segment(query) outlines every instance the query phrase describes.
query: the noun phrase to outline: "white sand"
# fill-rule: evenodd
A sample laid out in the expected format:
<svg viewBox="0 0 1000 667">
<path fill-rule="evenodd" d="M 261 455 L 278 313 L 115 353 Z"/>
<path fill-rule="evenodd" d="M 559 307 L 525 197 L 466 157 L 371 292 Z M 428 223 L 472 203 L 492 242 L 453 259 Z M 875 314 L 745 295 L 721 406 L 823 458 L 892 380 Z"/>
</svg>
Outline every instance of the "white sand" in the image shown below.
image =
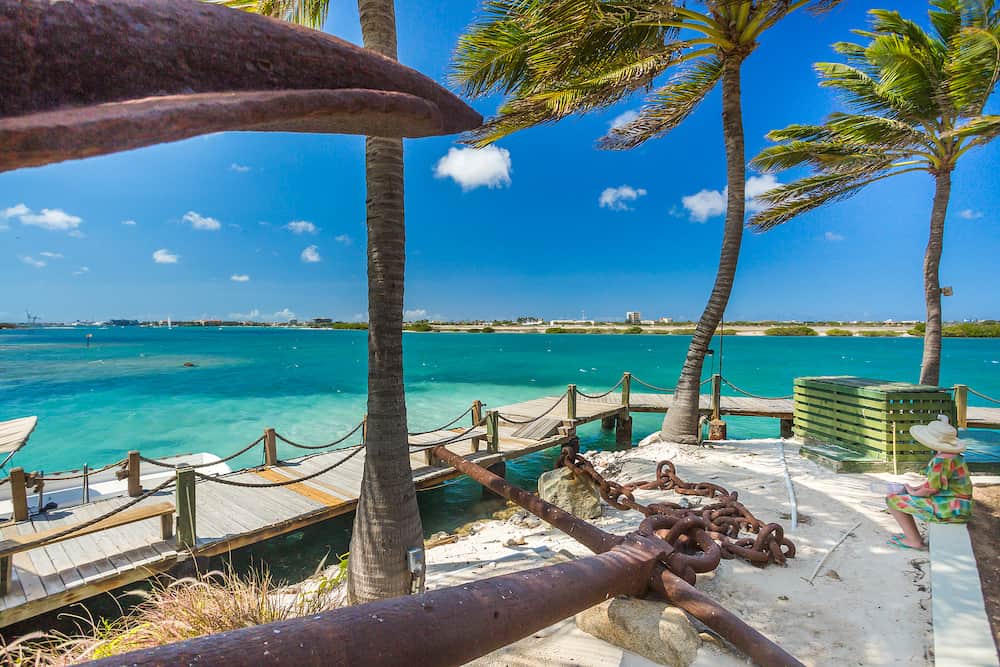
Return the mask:
<svg viewBox="0 0 1000 667">
<path fill-rule="evenodd" d="M 593 456 L 599 470 L 610 464 L 609 480 L 652 479 L 657 461 L 668 458 L 676 463 L 679 476 L 686 481 L 710 481 L 739 492 L 740 499 L 760 520 L 782 522 L 798 551 L 787 567 L 771 566 L 761 570 L 739 560 L 724 561 L 714 574 L 699 576 L 699 587 L 808 665 L 931 665 L 930 603 L 927 553 L 890 548 L 885 542 L 896 525 L 883 510 L 883 497 L 869 489 L 872 483 L 892 479 L 889 475 L 835 474 L 800 457 L 794 442 L 786 441 L 786 456 L 796 490 L 800 526 L 790 531 L 788 499 L 777 439 L 719 442 L 703 448 L 655 444 L 617 453 L 603 452 Z M 588 550 L 535 518 L 515 517 L 507 521 L 480 521 L 473 535 L 428 550 L 428 587 L 439 588 L 470 580 L 538 566 L 567 557 L 587 555 Z M 650 663 L 578 631 L 571 618 L 476 662 L 485 665 L 646 665 Z M 620 535 L 638 526 L 642 515 L 604 507 L 605 515 L 594 523 Z M 706 641 L 696 665 L 741 665 L 746 661 Z M 824 555 L 849 528 L 860 521 L 861 525 L 832 553 L 811 586 L 806 580 Z M 644 503 L 678 498 L 674 493 L 637 491 L 637 500 Z M 524 538 L 525 545 L 503 546 L 510 538 Z"/>
</svg>

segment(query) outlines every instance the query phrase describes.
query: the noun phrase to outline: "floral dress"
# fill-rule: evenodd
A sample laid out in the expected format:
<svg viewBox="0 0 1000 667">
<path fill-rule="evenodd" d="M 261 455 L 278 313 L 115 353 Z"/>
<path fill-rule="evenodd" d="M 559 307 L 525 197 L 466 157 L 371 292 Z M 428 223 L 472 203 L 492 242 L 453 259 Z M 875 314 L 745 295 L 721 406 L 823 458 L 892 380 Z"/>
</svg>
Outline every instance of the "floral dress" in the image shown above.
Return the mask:
<svg viewBox="0 0 1000 667">
<path fill-rule="evenodd" d="M 972 486 L 968 467 L 963 457 L 959 455 L 945 457 L 938 455 L 931 460 L 926 470 L 927 479 L 924 485 L 933 491 L 932 495 L 924 497 L 910 495 L 906 493 L 889 495 L 885 500 L 890 508 L 912 515 L 926 522 L 966 523 L 970 518 L 972 506 Z"/>
</svg>

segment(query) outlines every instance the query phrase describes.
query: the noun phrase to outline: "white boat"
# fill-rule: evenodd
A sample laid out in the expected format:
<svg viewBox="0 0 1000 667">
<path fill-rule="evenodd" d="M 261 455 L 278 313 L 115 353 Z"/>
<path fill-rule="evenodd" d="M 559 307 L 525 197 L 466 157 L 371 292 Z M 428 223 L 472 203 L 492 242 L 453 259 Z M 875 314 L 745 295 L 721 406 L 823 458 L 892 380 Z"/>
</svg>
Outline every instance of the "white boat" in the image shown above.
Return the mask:
<svg viewBox="0 0 1000 667">
<path fill-rule="evenodd" d="M 59 507 L 70 507 L 101 499 L 123 496 L 127 495 L 127 479 L 118 480 L 117 475 L 118 467 L 87 475 L 86 480 L 81 476 L 82 470 L 65 471 L 45 474 L 54 478 L 61 476 L 71 476 L 75 478 L 61 481 L 54 479 L 46 480 L 41 498 L 29 490 L 28 502 L 31 513 L 36 513 L 52 503 Z M 202 452 L 165 457 L 159 460 L 172 466 L 185 465 L 197 465 L 200 473 L 208 475 L 218 475 L 231 472 L 230 467 L 224 463 L 213 463 L 221 460 L 217 455 Z M 141 469 L 140 481 L 144 489 L 153 488 L 176 474 L 173 468 L 161 468 L 143 462 Z M 10 484 L 0 485 L 0 518 L 13 515 Z"/>
</svg>

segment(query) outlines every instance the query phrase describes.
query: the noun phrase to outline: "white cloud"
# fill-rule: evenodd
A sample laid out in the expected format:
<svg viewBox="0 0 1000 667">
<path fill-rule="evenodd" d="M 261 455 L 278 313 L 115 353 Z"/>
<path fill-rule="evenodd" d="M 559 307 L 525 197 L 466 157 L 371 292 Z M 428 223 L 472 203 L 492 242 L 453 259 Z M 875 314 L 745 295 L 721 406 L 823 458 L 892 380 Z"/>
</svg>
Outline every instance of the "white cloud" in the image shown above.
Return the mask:
<svg viewBox="0 0 1000 667">
<path fill-rule="evenodd" d="M 317 226 L 313 223 L 308 221 L 301 220 L 297 221 L 291 221 L 284 227 L 295 234 L 316 234 L 318 230 Z"/>
<path fill-rule="evenodd" d="M 205 231 L 218 231 L 221 227 L 221 222 L 214 218 L 200 215 L 198 212 L 190 211 L 183 216 L 183 221 L 189 223 L 193 229 Z"/>
<path fill-rule="evenodd" d="M 627 110 L 614 118 L 609 125 L 610 129 L 615 129 L 625 125 L 639 118 L 640 114 L 637 110 Z"/>
<path fill-rule="evenodd" d="M 47 264 L 45 261 L 36 259 L 30 256 L 22 256 L 21 261 L 26 264 L 35 268 L 44 268 Z"/>
<path fill-rule="evenodd" d="M 47 251 L 43 251 L 38 254 L 44 257 L 52 259 L 60 259 L 64 256 L 60 253 Z"/>
<path fill-rule="evenodd" d="M 68 232 L 68 236 L 75 238 L 84 238 L 87 236 L 83 232 L 78 229 L 75 229 Z"/>
<path fill-rule="evenodd" d="M 647 191 L 641 188 L 634 188 L 628 185 L 623 185 L 616 188 L 612 187 L 606 188 L 601 194 L 599 198 L 599 204 L 601 208 L 607 208 L 618 211 L 627 211 L 633 209 L 625 202 L 635 201 L 640 197 L 646 195 Z"/>
<path fill-rule="evenodd" d="M 229 316 L 230 319 L 241 321 L 246 320 L 253 320 L 259 317 L 261 313 L 258 308 L 253 308 L 247 313 L 230 313 Z"/>
<path fill-rule="evenodd" d="M 427 309 L 411 309 L 404 311 L 404 320 L 414 320 L 425 319 L 427 316 Z"/>
<path fill-rule="evenodd" d="M 345 245 L 351 245 L 353 239 L 348 235 L 342 234 L 335 237 L 334 240 L 338 243 Z"/>
<path fill-rule="evenodd" d="M 314 245 L 310 245 L 302 251 L 300 257 L 302 262 L 309 263 L 315 263 L 320 262 L 322 258 L 318 250 L 318 246 Z"/>
<path fill-rule="evenodd" d="M 702 190 L 695 194 L 682 197 L 682 206 L 688 210 L 691 219 L 697 222 L 706 222 L 708 218 L 720 215 L 726 211 L 726 191 L 721 192 L 717 190 Z"/>
<path fill-rule="evenodd" d="M 33 226 L 52 231 L 65 231 L 80 234 L 77 228 L 82 224 L 82 218 L 67 213 L 60 209 L 42 209 L 40 213 L 34 213 L 23 204 L 19 204 L 3 211 L 3 218 L 18 218 L 23 225 Z"/>
<path fill-rule="evenodd" d="M 368 322 L 368 313 L 356 313 L 353 317 L 353 321 L 360 322 Z"/>
<path fill-rule="evenodd" d="M 236 163 L 232 163 L 230 166 L 230 170 L 239 173 L 246 173 L 252 169 L 248 166 Z"/>
<path fill-rule="evenodd" d="M 179 262 L 179 257 L 177 254 L 173 253 L 167 249 L 157 249 L 152 255 L 154 262 L 160 264 L 175 264 Z"/>
<path fill-rule="evenodd" d="M 834 242 L 842 241 L 846 238 L 842 235 L 831 231 L 827 231 L 824 235 L 824 240 Z"/>
<path fill-rule="evenodd" d="M 233 274 L 230 279 L 234 282 L 238 282 L 243 283 L 250 281 L 250 276 L 246 274 Z"/>
<path fill-rule="evenodd" d="M 980 211 L 971 209 L 965 209 L 960 211 L 958 215 L 962 218 L 968 220 L 974 220 L 982 218 L 984 214 Z"/>
<path fill-rule="evenodd" d="M 125 220 L 121 221 L 121 224 L 125 226 L 137 226 L 137 222 L 134 220 L 128 219 L 130 220 Z"/>
<path fill-rule="evenodd" d="M 78 270 L 73 272 L 74 277 L 75 276 L 82 275 L 89 272 L 90 271 L 89 267 L 85 266 L 81 266 Z"/>
<path fill-rule="evenodd" d="M 273 314 L 274 319 L 279 319 L 288 320 L 295 319 L 295 313 L 286 307 L 279 311 Z"/>
<path fill-rule="evenodd" d="M 439 160 L 434 171 L 436 178 L 451 178 L 466 191 L 483 186 L 490 188 L 500 188 L 511 185 L 511 160 L 509 151 L 495 146 L 490 146 L 481 149 L 471 148 L 450 148 L 447 154 Z"/>
<path fill-rule="evenodd" d="M 682 205 L 688 210 L 691 220 L 698 222 L 706 222 L 709 218 L 725 214 L 728 187 L 721 191 L 704 189 L 693 195 L 682 197 Z M 745 183 L 746 209 L 747 213 L 756 213 L 766 209 L 766 204 L 758 199 L 761 195 L 781 185 L 773 175 L 767 174 L 757 176 L 751 176 Z"/>
</svg>

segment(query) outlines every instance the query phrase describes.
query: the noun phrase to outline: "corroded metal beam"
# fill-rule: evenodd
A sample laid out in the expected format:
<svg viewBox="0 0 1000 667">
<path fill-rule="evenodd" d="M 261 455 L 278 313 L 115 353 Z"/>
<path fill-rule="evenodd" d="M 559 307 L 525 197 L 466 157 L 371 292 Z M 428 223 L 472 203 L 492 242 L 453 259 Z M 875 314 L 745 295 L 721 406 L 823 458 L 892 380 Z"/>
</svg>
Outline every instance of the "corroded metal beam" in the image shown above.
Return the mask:
<svg viewBox="0 0 1000 667">
<path fill-rule="evenodd" d="M 412 137 L 450 134 L 478 127 L 482 117 L 437 83 L 405 66 L 327 34 L 240 11 L 190 0 L 0 0 L 0 171 L 109 153 L 221 131 L 237 130 L 364 134 L 373 136 Z"/>
</svg>

